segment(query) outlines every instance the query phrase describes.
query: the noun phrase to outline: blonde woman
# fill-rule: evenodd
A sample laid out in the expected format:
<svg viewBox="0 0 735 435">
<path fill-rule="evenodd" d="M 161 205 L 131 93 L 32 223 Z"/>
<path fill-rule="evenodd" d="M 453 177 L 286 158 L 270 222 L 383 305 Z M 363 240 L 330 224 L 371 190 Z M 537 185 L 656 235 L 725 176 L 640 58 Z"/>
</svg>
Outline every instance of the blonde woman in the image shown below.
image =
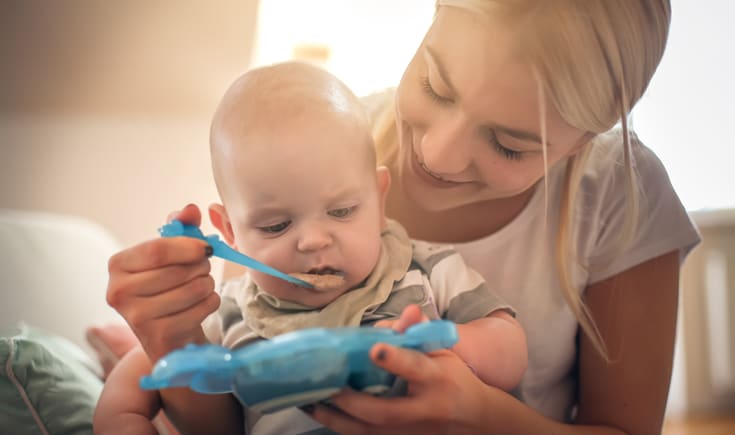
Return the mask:
<svg viewBox="0 0 735 435">
<path fill-rule="evenodd" d="M 672 365 L 680 264 L 699 239 L 659 160 L 629 130 L 627 115 L 646 89 L 665 48 L 671 12 L 668 0 L 438 0 L 435 20 L 407 68 L 394 96 L 376 119 L 376 137 L 381 156 L 391 169 L 394 182 L 386 213 L 404 224 L 412 238 L 451 243 L 517 311 L 528 338 L 529 368 L 513 395 L 482 384 L 457 357 L 446 351 L 429 357 L 379 344 L 372 351 L 375 363 L 409 380 L 408 398 L 384 399 L 347 391 L 332 399 L 331 405 L 308 409 L 314 418 L 339 433 L 654 434 L 661 430 Z M 413 312 L 403 315 L 402 327 L 417 321 Z"/>
</svg>

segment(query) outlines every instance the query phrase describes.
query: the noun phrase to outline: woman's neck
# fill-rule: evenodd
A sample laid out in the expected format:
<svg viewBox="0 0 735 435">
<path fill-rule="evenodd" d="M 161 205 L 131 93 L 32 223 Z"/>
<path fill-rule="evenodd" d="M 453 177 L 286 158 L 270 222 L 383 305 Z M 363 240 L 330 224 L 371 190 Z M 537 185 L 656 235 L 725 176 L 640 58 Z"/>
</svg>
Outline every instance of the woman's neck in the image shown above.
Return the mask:
<svg viewBox="0 0 735 435">
<path fill-rule="evenodd" d="M 514 220 L 524 209 L 532 197 L 535 190 L 532 188 L 520 195 L 513 197 L 486 201 L 449 210 L 441 211 L 427 211 L 407 197 L 401 186 L 396 183 L 392 187 L 387 198 L 386 213 L 389 217 L 398 221 L 404 226 L 411 238 L 442 243 L 460 243 L 480 239 L 496 232 Z"/>
</svg>

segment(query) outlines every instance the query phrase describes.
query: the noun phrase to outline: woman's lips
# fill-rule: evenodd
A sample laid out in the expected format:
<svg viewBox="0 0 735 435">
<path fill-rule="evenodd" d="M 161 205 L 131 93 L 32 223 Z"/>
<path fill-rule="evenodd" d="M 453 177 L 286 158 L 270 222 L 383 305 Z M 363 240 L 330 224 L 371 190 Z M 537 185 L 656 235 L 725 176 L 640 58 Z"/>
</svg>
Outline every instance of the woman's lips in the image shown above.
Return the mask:
<svg viewBox="0 0 735 435">
<path fill-rule="evenodd" d="M 450 188 L 455 187 L 461 184 L 465 184 L 465 182 L 457 182 L 445 179 L 439 175 L 429 170 L 423 163 L 419 162 L 417 154 L 411 151 L 410 164 L 411 171 L 426 183 L 439 188 Z"/>
</svg>

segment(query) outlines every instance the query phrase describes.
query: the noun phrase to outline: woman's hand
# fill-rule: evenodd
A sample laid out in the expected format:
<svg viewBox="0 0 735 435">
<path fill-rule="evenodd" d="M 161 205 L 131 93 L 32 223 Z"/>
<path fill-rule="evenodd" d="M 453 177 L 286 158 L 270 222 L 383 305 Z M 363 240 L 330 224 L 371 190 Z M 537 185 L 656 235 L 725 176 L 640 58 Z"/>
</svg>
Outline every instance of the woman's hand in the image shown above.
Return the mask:
<svg viewBox="0 0 735 435">
<path fill-rule="evenodd" d="M 108 265 L 110 277 L 107 292 L 107 302 L 123 316 L 139 339 L 146 352 L 153 361 L 173 350 L 191 342 L 201 343 L 206 341 L 201 326 L 203 319 L 219 307 L 219 297 L 214 290 L 214 281 L 210 274 L 210 269 L 208 245 L 204 241 L 186 237 L 153 239 L 124 250 L 111 257 Z M 197 206 L 189 205 L 182 210 L 171 214 L 168 219 L 178 219 L 185 223 L 200 226 L 201 214 Z"/>
<path fill-rule="evenodd" d="M 408 395 L 401 397 L 383 398 L 348 390 L 340 393 L 329 400 L 335 408 L 322 405 L 315 406 L 311 415 L 315 420 L 341 434 L 423 434 L 446 433 L 458 433 L 463 429 L 472 432 L 470 422 L 481 420 L 480 413 L 489 413 L 491 408 L 486 408 L 483 390 L 490 389 L 479 380 L 456 354 L 446 350 L 435 352 L 428 356 L 419 352 L 378 344 L 371 351 L 371 359 L 379 366 L 405 379 L 408 383 Z"/>
<path fill-rule="evenodd" d="M 480 413 L 488 413 L 485 400 L 491 388 L 482 383 L 458 356 L 452 351 L 444 350 L 426 354 L 380 343 L 371 348 L 370 357 L 376 365 L 406 380 L 408 384 L 407 396 L 401 397 L 382 398 L 363 393 L 346 390 L 331 398 L 330 402 L 334 407 L 319 405 L 310 410 L 313 418 L 333 430 L 342 434 L 408 434 L 419 433 L 423 434 L 444 433 L 453 432 L 472 431 L 469 422 L 481 420 Z M 413 305 L 406 308 L 399 319 L 392 324 L 393 328 L 402 332 L 408 327 L 425 319 L 417 305 Z"/>
</svg>

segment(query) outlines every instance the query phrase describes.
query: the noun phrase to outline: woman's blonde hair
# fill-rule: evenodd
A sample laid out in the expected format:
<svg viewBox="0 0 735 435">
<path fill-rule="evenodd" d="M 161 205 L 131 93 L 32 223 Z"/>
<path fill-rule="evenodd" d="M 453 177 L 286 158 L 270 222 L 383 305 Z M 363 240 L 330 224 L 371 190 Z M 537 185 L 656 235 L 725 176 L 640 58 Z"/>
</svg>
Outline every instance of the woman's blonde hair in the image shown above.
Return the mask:
<svg viewBox="0 0 735 435">
<path fill-rule="evenodd" d="M 542 105 L 548 100 L 569 125 L 590 133 L 590 137 L 608 131 L 620 121 L 622 127 L 626 173 L 626 194 L 627 233 L 621 236 L 621 246 L 631 239 L 634 228 L 633 223 L 638 213 L 638 191 L 632 159 L 632 148 L 627 117 L 631 109 L 644 93 L 662 57 L 667 39 L 671 13 L 669 0 L 552 0 L 437 0 L 436 7 L 451 6 L 510 20 L 518 31 L 519 48 L 533 70 L 543 92 Z M 559 214 L 556 257 L 558 271 L 565 299 L 585 332 L 601 355 L 607 358 L 604 342 L 578 291 L 573 285 L 571 275 L 576 256 L 570 240 L 572 213 L 577 191 L 591 147 L 587 146 L 579 153 L 568 159 Z M 398 143 L 393 110 L 387 110 L 376 122 L 374 127 L 379 159 L 388 165 L 396 156 Z M 543 137 L 545 137 L 544 119 L 540 119 Z"/>
</svg>

